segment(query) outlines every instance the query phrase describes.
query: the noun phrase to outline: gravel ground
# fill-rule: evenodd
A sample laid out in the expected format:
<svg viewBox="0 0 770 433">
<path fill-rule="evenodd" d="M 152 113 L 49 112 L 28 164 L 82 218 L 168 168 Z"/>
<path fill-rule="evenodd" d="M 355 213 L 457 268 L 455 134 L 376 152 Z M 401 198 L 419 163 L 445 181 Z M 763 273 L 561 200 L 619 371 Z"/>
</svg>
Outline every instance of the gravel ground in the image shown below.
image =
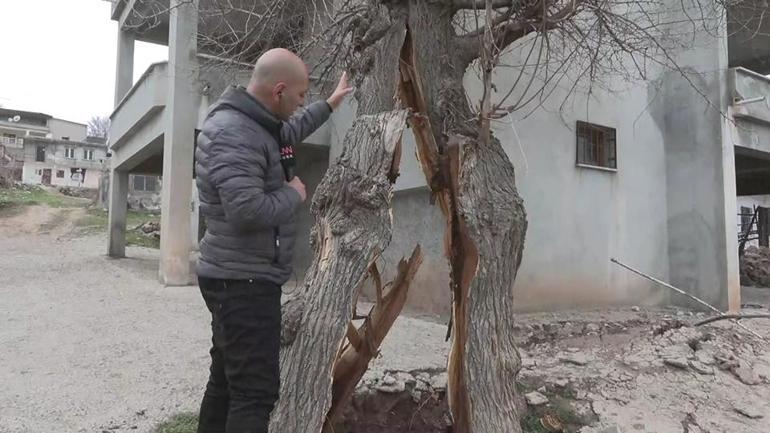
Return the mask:
<svg viewBox="0 0 770 433">
<path fill-rule="evenodd" d="M 105 236 L 72 237 L 72 220 L 80 211 L 30 207 L 24 213 L 0 219 L 0 342 L 0 353 L 0 432 L 150 432 L 156 423 L 177 412 L 196 410 L 204 387 L 208 365 L 209 317 L 196 286 L 164 288 L 157 281 L 158 250 L 128 247 L 126 259 L 111 259 L 105 256 L 107 241 Z M 448 347 L 444 342 L 445 326 L 416 319 L 402 318 L 397 322 L 372 368 L 381 370 L 385 367 L 403 370 L 443 368 Z"/>
</svg>

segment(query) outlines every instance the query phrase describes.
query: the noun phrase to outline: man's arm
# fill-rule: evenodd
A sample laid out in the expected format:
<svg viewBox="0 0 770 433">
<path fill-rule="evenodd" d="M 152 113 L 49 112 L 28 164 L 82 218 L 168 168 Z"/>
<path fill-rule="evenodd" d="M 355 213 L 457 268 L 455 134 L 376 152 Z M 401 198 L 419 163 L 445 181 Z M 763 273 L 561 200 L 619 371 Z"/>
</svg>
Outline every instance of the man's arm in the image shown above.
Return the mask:
<svg viewBox="0 0 770 433">
<path fill-rule="evenodd" d="M 284 122 L 281 132 L 281 144 L 287 144 L 294 145 L 300 143 L 322 125 L 344 100 L 347 95 L 351 93 L 355 88 L 348 86 L 347 74 L 345 71 L 341 76 L 336 88 L 330 97 L 325 101 L 321 101 L 311 104 L 299 113 L 293 116 L 286 122 Z"/>
<path fill-rule="evenodd" d="M 266 227 L 276 226 L 289 219 L 302 200 L 300 193 L 287 184 L 275 191 L 265 193 L 264 184 L 267 163 L 263 153 L 241 143 L 238 135 L 222 131 L 215 139 L 209 154 L 209 179 L 218 191 L 227 221 L 241 230 L 250 230 Z"/>
<path fill-rule="evenodd" d="M 309 105 L 298 113 L 292 116 L 288 121 L 284 122 L 281 131 L 281 144 L 289 144 L 294 145 L 300 143 L 322 125 L 328 119 L 331 114 L 332 110 L 331 106 L 325 101 L 319 101 Z"/>
</svg>

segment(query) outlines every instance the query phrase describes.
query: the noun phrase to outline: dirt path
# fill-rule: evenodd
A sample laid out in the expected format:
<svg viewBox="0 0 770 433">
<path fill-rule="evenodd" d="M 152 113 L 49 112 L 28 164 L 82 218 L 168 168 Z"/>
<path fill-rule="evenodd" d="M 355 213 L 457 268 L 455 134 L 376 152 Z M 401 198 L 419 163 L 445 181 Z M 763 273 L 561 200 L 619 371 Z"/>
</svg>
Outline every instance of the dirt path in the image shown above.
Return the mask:
<svg viewBox="0 0 770 433">
<path fill-rule="evenodd" d="M 0 233 L 7 237 L 25 237 L 29 235 L 49 235 L 55 238 L 72 233 L 78 219 L 82 218 L 86 213 L 85 208 L 54 208 L 46 206 L 26 206 L 20 208 L 7 211 L 5 217 L 0 216 Z"/>
</svg>

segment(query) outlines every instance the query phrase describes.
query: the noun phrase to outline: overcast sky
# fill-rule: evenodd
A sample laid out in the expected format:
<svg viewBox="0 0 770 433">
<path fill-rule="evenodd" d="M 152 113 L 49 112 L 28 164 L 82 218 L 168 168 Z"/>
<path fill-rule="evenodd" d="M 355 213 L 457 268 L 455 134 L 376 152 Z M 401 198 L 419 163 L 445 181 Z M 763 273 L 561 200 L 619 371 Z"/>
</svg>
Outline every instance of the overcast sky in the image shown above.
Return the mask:
<svg viewBox="0 0 770 433">
<path fill-rule="evenodd" d="M 110 19 L 111 4 L 103 0 L 0 0 L 0 104 L 5 108 L 42 112 L 58 118 L 84 123 L 94 115 L 108 116 L 113 109 L 117 30 L 117 23 Z M 134 80 L 138 78 L 151 63 L 167 59 L 167 47 L 137 42 L 135 49 Z"/>
</svg>

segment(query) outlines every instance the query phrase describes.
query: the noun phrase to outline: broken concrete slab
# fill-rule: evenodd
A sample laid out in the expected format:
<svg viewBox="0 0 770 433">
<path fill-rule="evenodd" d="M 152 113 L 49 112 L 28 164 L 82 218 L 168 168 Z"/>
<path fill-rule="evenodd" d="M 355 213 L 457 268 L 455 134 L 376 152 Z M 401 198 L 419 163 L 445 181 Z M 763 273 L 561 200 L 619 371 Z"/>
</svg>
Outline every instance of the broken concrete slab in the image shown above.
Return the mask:
<svg viewBox="0 0 770 433">
<path fill-rule="evenodd" d="M 447 373 L 441 373 L 431 378 L 430 385 L 435 390 L 445 390 L 447 387 L 448 377 Z"/>
<path fill-rule="evenodd" d="M 713 367 L 708 366 L 696 360 L 690 360 L 689 365 L 692 369 L 698 373 L 704 375 L 711 375 L 715 374 Z"/>
<path fill-rule="evenodd" d="M 736 378 L 746 385 L 756 385 L 762 382 L 757 374 L 750 366 L 743 362 L 737 367 L 735 367 L 730 370 Z"/>
<path fill-rule="evenodd" d="M 544 395 L 537 391 L 532 391 L 532 392 L 525 394 L 525 398 L 528 404 L 532 406 L 538 406 L 546 404 L 549 402 L 548 398 Z"/>
<path fill-rule="evenodd" d="M 684 369 L 684 370 L 688 369 L 688 361 L 686 358 L 680 357 L 676 357 L 678 358 L 666 358 L 663 360 L 664 364 L 680 369 Z"/>
</svg>

